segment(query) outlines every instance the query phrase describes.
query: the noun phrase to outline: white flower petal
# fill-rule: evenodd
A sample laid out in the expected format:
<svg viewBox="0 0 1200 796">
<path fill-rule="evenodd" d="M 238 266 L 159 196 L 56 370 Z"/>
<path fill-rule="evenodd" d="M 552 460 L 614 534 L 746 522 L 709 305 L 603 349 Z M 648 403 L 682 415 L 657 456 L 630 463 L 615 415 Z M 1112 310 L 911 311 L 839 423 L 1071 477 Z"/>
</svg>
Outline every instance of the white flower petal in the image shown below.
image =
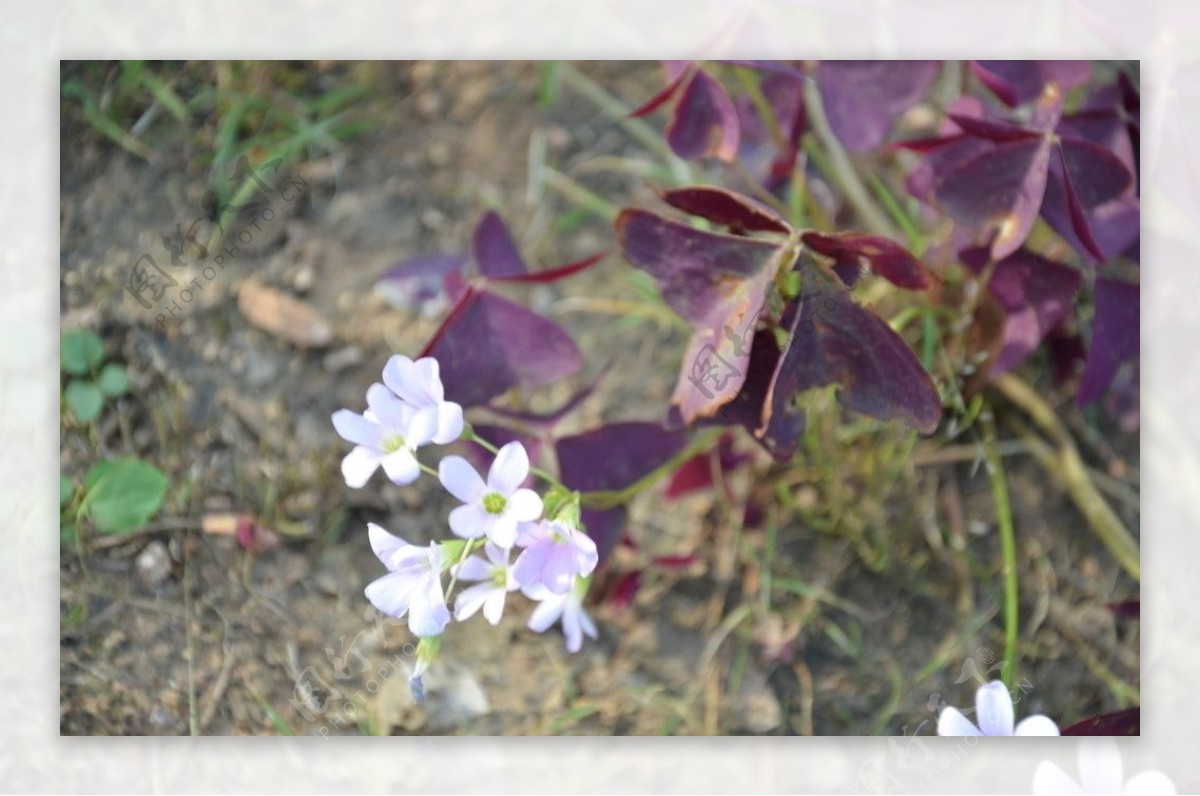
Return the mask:
<svg viewBox="0 0 1200 796">
<path fill-rule="evenodd" d="M 584 634 L 593 639 L 598 639 L 598 631 L 593 621 L 581 605 L 578 610 L 580 623 L 583 630 Z"/>
<path fill-rule="evenodd" d="M 1032 789 L 1034 796 L 1078 796 L 1084 793 L 1079 784 L 1057 765 L 1049 761 L 1043 761 L 1036 767 L 1032 784 Z"/>
<path fill-rule="evenodd" d="M 515 543 L 517 536 L 517 521 L 506 513 L 499 516 L 490 516 L 487 531 L 488 539 L 497 546 L 504 549 L 511 549 Z"/>
<path fill-rule="evenodd" d="M 506 507 L 505 514 L 520 522 L 526 522 L 538 519 L 543 511 L 543 501 L 532 489 L 518 489 L 509 496 Z"/>
<path fill-rule="evenodd" d="M 992 681 L 980 687 L 976 693 L 976 717 L 979 729 L 984 736 L 1013 736 L 1014 716 L 1012 698 L 1004 682 Z"/>
<path fill-rule="evenodd" d="M 392 391 L 382 384 L 374 383 L 367 389 L 366 398 L 369 412 L 379 423 L 389 426 L 396 426 L 406 406 Z"/>
<path fill-rule="evenodd" d="M 371 547 L 376 556 L 386 565 L 395 560 L 396 556 L 415 546 L 394 535 L 375 523 L 368 523 L 368 536 Z"/>
<path fill-rule="evenodd" d="M 937 732 L 938 736 L 951 736 L 960 737 L 981 735 L 980 730 L 958 710 L 952 707 L 945 707 L 938 718 Z"/>
<path fill-rule="evenodd" d="M 1027 717 L 1018 723 L 1014 731 L 1014 736 L 1060 736 L 1059 729 L 1054 721 L 1043 715 L 1038 714 Z"/>
<path fill-rule="evenodd" d="M 471 556 L 456 568 L 456 577 L 461 580 L 468 581 L 481 581 L 490 580 L 492 576 L 493 565 L 477 556 Z"/>
<path fill-rule="evenodd" d="M 380 457 L 376 452 L 363 446 L 356 446 L 343 459 L 341 469 L 347 485 L 352 488 L 361 488 L 367 483 L 380 464 Z"/>
<path fill-rule="evenodd" d="M 381 435 L 379 426 L 362 416 L 347 409 L 340 409 L 332 415 L 331 419 L 337 433 L 345 440 L 358 445 L 369 447 L 378 447 Z"/>
<path fill-rule="evenodd" d="M 440 482 L 454 497 L 464 503 L 471 504 L 479 502 L 486 491 L 486 486 L 477 472 L 464 458 L 457 456 L 450 456 L 443 458 L 438 468 Z"/>
<path fill-rule="evenodd" d="M 434 357 L 424 357 L 414 362 L 414 372 L 424 398 L 431 403 L 440 403 L 444 397 L 444 388 L 440 379 L 439 364 Z"/>
<path fill-rule="evenodd" d="M 1119 747 L 1111 737 L 1087 737 L 1081 741 L 1078 751 L 1080 782 L 1083 792 L 1091 794 L 1120 793 L 1123 785 L 1123 766 Z"/>
<path fill-rule="evenodd" d="M 578 652 L 581 648 L 582 644 L 582 632 L 580 623 L 578 610 L 575 610 L 575 606 L 568 605 L 563 614 L 562 621 L 562 625 L 565 639 L 566 649 L 572 653 Z"/>
<path fill-rule="evenodd" d="M 523 445 L 518 441 L 513 441 L 500 448 L 490 468 L 487 481 L 489 488 L 498 492 L 507 497 L 512 494 L 528 476 L 529 468 L 528 456 Z"/>
<path fill-rule="evenodd" d="M 446 444 L 457 440 L 461 435 L 464 427 L 463 410 L 459 404 L 451 402 L 442 402 L 436 406 L 436 430 L 432 438 L 433 443 Z"/>
<path fill-rule="evenodd" d="M 402 486 L 410 484 L 417 480 L 421 473 L 419 465 L 412 452 L 403 448 L 392 453 L 383 455 L 382 464 L 388 477 L 394 484 Z"/>
<path fill-rule="evenodd" d="M 555 623 L 562 614 L 566 603 L 565 597 L 557 596 L 552 596 L 540 602 L 533 612 L 527 624 L 529 629 L 539 633 L 543 632 Z"/>
<path fill-rule="evenodd" d="M 404 355 L 393 355 L 385 365 L 382 375 L 385 385 L 401 399 L 415 406 L 425 406 L 425 395 L 413 361 Z"/>
<path fill-rule="evenodd" d="M 403 427 L 403 435 L 405 439 L 405 445 L 412 451 L 430 443 L 433 439 L 437 432 L 438 417 L 436 407 L 425 407 L 416 409 L 406 408 L 406 414 Z"/>
<path fill-rule="evenodd" d="M 483 606 L 488 598 L 495 590 L 489 583 L 482 583 L 463 590 L 455 600 L 455 620 L 464 621 L 472 616 Z"/>
<path fill-rule="evenodd" d="M 408 611 L 419 581 L 404 573 L 389 573 L 367 585 L 364 594 L 374 607 L 386 615 L 394 617 L 401 617 Z"/>
<path fill-rule="evenodd" d="M 486 598 L 483 607 L 483 615 L 488 622 L 494 626 L 498 624 L 501 618 L 505 604 L 506 592 L 504 589 L 493 589 Z"/>
<path fill-rule="evenodd" d="M 1123 793 L 1127 796 L 1150 796 L 1154 795 L 1173 796 L 1178 792 L 1172 780 L 1160 771 L 1148 770 L 1137 774 L 1125 783 Z"/>
<path fill-rule="evenodd" d="M 452 617 L 446 606 L 439 573 L 423 579 L 413 595 L 409 615 L 409 629 L 415 635 L 422 638 L 440 635 Z"/>
<path fill-rule="evenodd" d="M 453 533 L 461 538 L 470 539 L 479 538 L 485 534 L 492 518 L 477 504 L 466 504 L 451 511 L 449 517 L 449 524 Z"/>
</svg>

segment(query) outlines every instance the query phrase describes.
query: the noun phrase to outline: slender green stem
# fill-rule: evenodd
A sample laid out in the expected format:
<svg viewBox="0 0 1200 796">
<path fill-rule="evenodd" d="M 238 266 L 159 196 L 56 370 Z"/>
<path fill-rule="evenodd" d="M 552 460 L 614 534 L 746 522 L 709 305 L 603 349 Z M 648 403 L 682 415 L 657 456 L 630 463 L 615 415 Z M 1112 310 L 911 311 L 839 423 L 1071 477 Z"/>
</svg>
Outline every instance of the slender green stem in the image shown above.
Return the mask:
<svg viewBox="0 0 1200 796">
<path fill-rule="evenodd" d="M 566 487 L 556 478 L 545 470 L 535 467 L 530 467 L 530 472 L 546 481 L 553 486 L 557 486 L 566 489 Z M 494 455 L 499 453 L 499 448 L 480 437 L 472 429 L 468 437 L 469 441 L 474 442 L 490 452 Z"/>
<path fill-rule="evenodd" d="M 580 184 L 568 176 L 552 168 L 547 167 L 542 170 L 541 174 L 542 182 L 582 208 L 602 218 L 611 223 L 620 212 L 618 207 Z"/>
<path fill-rule="evenodd" d="M 872 232 L 894 238 L 898 237 L 897 230 L 883 211 L 875 204 L 838 139 L 830 127 L 816 83 L 810 79 L 805 82 L 804 99 L 809 120 L 812 128 L 828 156 L 829 174 L 839 185 L 846 199 L 855 209 Z"/>
<path fill-rule="evenodd" d="M 1003 467 L 997 444 L 995 425 L 990 409 L 981 414 L 980 421 L 983 429 L 985 458 L 995 504 L 1001 544 L 1002 564 L 1002 574 L 1004 582 L 1004 600 L 1005 648 L 1002 678 L 1007 687 L 1011 688 L 1016 679 L 1018 648 L 1018 596 L 1016 544 L 1010 498 Z"/>
</svg>

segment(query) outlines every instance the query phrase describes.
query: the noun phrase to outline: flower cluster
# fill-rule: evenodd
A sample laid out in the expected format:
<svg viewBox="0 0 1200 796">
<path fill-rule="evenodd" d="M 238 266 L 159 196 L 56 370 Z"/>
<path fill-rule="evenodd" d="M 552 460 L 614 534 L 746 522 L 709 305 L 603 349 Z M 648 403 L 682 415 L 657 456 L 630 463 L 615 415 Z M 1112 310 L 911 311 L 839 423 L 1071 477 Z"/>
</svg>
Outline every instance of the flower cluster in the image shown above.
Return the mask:
<svg viewBox="0 0 1200 796">
<path fill-rule="evenodd" d="M 368 409 L 360 415 L 344 408 L 331 417 L 338 434 L 356 446 L 343 460 L 342 472 L 349 487 L 361 488 L 381 465 L 393 484 L 412 484 L 423 471 L 436 474 L 442 486 L 462 504 L 450 512 L 447 525 L 455 538 L 418 547 L 371 523 L 368 527 L 372 549 L 389 572 L 365 587 L 366 598 L 382 613 L 399 618 L 407 616 L 410 631 L 423 640 L 424 649 L 436 651 L 436 640 L 452 620 L 463 621 L 480 611 L 493 626 L 500 621 L 509 592 L 520 591 L 538 604 L 527 625 L 541 633 L 560 620 L 569 652 L 579 651 L 583 634 L 596 639 L 597 629 L 582 608 L 582 599 L 599 558 L 595 542 L 580 529 L 578 497 L 554 483 L 552 502 L 524 485 L 532 469 L 523 444 L 514 441 L 497 450 L 478 438 L 464 423 L 461 405 L 446 401 L 436 359 L 393 356 L 383 371 L 383 383 L 371 385 L 366 395 Z M 425 445 L 450 443 L 462 437 L 496 452 L 485 479 L 461 456 L 445 456 L 435 470 L 419 462 L 415 453 Z M 456 594 L 452 613 L 447 604 L 448 594 L 460 581 L 468 585 Z M 433 651 L 420 657 L 416 678 L 425 669 Z"/>
</svg>

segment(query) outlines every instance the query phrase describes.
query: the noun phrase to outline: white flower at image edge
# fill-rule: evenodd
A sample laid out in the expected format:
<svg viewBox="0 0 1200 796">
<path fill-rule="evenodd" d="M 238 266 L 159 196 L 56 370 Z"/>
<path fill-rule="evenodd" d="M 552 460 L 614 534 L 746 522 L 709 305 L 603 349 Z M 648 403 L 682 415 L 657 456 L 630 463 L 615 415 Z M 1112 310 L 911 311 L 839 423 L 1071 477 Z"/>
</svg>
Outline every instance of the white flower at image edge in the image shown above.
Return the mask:
<svg viewBox="0 0 1200 796">
<path fill-rule="evenodd" d="M 474 539 L 485 536 L 500 548 L 510 549 L 517 540 L 519 523 L 535 520 L 541 515 L 543 504 L 541 498 L 532 490 L 520 487 L 530 473 L 528 456 L 522 444 L 515 441 L 507 444 L 498 451 L 489 470 L 486 483 L 466 460 L 457 456 L 445 457 L 439 465 L 439 479 L 445 488 L 464 504 L 450 512 L 449 521 L 452 532 L 461 538 Z"/>
<path fill-rule="evenodd" d="M 428 414 L 423 415 L 401 401 L 382 384 L 374 384 L 367 391 L 368 410 L 361 415 L 346 409 L 339 410 L 332 415 L 332 421 L 338 435 L 356 445 L 343 460 L 342 472 L 348 487 L 357 488 L 364 486 L 376 470 L 382 465 L 389 479 L 397 485 L 408 485 L 420 476 L 420 468 L 414 453 L 417 449 L 433 440 L 436 418 Z"/>
<path fill-rule="evenodd" d="M 980 687 L 976 693 L 976 717 L 979 725 L 973 723 L 954 707 L 946 707 L 938 718 L 937 732 L 938 736 L 1056 736 L 1060 734 L 1057 725 L 1045 715 L 1034 715 L 1026 718 L 1014 727 L 1014 706 L 1008 689 L 1001 681 L 992 681 Z"/>
<path fill-rule="evenodd" d="M 464 425 L 462 408 L 458 403 L 444 401 L 444 388 L 440 378 L 439 363 L 433 357 L 425 357 L 414 361 L 404 355 L 393 355 L 385 365 L 382 376 L 385 385 L 403 401 L 412 407 L 423 422 L 431 425 L 434 429 L 431 438 L 434 443 L 445 444 L 453 441 L 461 435 Z"/>
<path fill-rule="evenodd" d="M 581 650 L 583 634 L 595 640 L 598 636 L 597 628 L 582 607 L 582 598 L 587 583 L 580 578 L 565 594 L 557 594 L 544 587 L 536 587 L 526 590 L 527 596 L 539 602 L 526 625 L 530 629 L 541 634 L 561 618 L 566 648 L 571 654 Z"/>
<path fill-rule="evenodd" d="M 1154 770 L 1139 772 L 1127 781 L 1123 780 L 1123 765 L 1119 747 L 1112 738 L 1103 737 L 1083 738 L 1078 750 L 1079 782 L 1057 765 L 1049 761 L 1042 761 L 1035 770 L 1032 786 L 1033 793 L 1039 796 L 1055 794 L 1068 794 L 1072 796 L 1083 794 L 1122 794 L 1127 796 L 1157 794 L 1172 796 L 1177 793 L 1174 783 L 1164 773 Z"/>
<path fill-rule="evenodd" d="M 440 635 L 451 618 L 445 600 L 441 579 L 444 560 L 441 547 L 432 541 L 429 547 L 412 545 L 389 533 L 378 525 L 372 523 L 368 525 L 370 544 L 375 554 L 390 572 L 369 584 L 365 590 L 366 597 L 380 612 L 393 617 L 403 617 L 407 612 L 409 629 L 415 636 L 423 638 Z"/>
</svg>

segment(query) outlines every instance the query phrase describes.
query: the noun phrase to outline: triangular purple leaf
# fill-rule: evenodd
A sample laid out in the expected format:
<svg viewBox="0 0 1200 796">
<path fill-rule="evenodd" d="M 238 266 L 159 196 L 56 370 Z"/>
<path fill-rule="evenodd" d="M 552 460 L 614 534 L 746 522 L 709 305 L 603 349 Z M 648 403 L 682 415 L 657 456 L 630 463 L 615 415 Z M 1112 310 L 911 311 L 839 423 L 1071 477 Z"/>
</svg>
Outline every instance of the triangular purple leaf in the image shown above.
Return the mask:
<svg viewBox="0 0 1200 796">
<path fill-rule="evenodd" d="M 769 392 L 769 402 L 772 407 L 787 406 L 795 395 L 810 389 L 831 384 L 839 385 L 838 400 L 847 408 L 884 420 L 903 420 L 924 433 L 931 433 L 936 429 L 942 414 L 940 399 L 931 379 L 909 347 L 881 318 L 850 300 L 844 292 L 825 290 L 806 294 L 792 321 L 790 339 L 784 351 Z"/>
<path fill-rule="evenodd" d="M 988 373 L 993 376 L 1009 371 L 1024 361 L 1071 310 L 1074 297 L 1082 281 L 1082 274 L 1077 270 L 1023 249 L 996 263 L 987 287 L 1006 315 L 1000 350 Z M 987 262 L 986 250 L 977 249 L 963 253 L 963 261 L 978 272 Z"/>
<path fill-rule="evenodd" d="M 603 261 L 607 255 L 606 251 L 597 254 L 576 262 L 541 271 L 516 274 L 507 276 L 493 276 L 489 279 L 495 282 L 528 284 L 537 283 L 551 283 L 576 274 L 593 266 Z"/>
<path fill-rule="evenodd" d="M 1120 366 L 1124 361 L 1138 357 L 1140 353 L 1140 285 L 1106 278 L 1097 278 L 1094 299 L 1095 307 L 1090 351 L 1076 400 L 1080 406 L 1086 406 L 1101 396 L 1112 382 Z"/>
<path fill-rule="evenodd" d="M 732 162 L 737 156 L 740 137 L 740 128 L 736 106 L 719 81 L 701 69 L 696 71 L 685 86 L 667 128 L 667 140 L 674 153 L 686 160 L 697 160 L 712 153 L 723 161 Z"/>
<path fill-rule="evenodd" d="M 953 219 L 977 229 L 994 229 L 996 233 L 992 242 L 992 256 L 1000 259 L 1016 251 L 1028 236 L 1036 219 L 1044 196 L 1051 153 L 1051 142 L 1044 138 L 1007 142 L 976 156 L 953 171 L 935 187 L 935 199 Z"/>
<path fill-rule="evenodd" d="M 518 250 L 511 234 L 500 216 L 494 211 L 488 211 L 477 225 L 474 235 L 473 248 L 475 260 L 484 276 L 491 278 L 510 277 L 525 274 L 528 269 Z"/>
<path fill-rule="evenodd" d="M 862 152 L 877 146 L 885 140 L 892 126 L 895 116 L 917 102 L 924 94 L 936 74 L 938 61 L 820 61 L 816 68 L 816 78 L 830 127 L 847 149 L 853 152 Z"/>
<path fill-rule="evenodd" d="M 580 352 L 572 339 L 560 326 L 522 306 L 489 292 L 471 289 L 460 301 L 421 355 L 438 359 L 447 399 L 467 407 L 484 403 L 515 386 L 535 387 L 547 385 L 578 371 L 582 363 Z"/>
<path fill-rule="evenodd" d="M 687 349 L 672 401 L 679 408 L 686 423 L 708 415 L 735 396 L 745 378 L 749 346 L 781 256 L 786 256 L 778 244 L 741 237 L 704 232 L 641 210 L 624 210 L 616 221 L 616 229 L 624 254 L 632 264 L 655 277 L 668 304 L 696 329 Z"/>
</svg>

